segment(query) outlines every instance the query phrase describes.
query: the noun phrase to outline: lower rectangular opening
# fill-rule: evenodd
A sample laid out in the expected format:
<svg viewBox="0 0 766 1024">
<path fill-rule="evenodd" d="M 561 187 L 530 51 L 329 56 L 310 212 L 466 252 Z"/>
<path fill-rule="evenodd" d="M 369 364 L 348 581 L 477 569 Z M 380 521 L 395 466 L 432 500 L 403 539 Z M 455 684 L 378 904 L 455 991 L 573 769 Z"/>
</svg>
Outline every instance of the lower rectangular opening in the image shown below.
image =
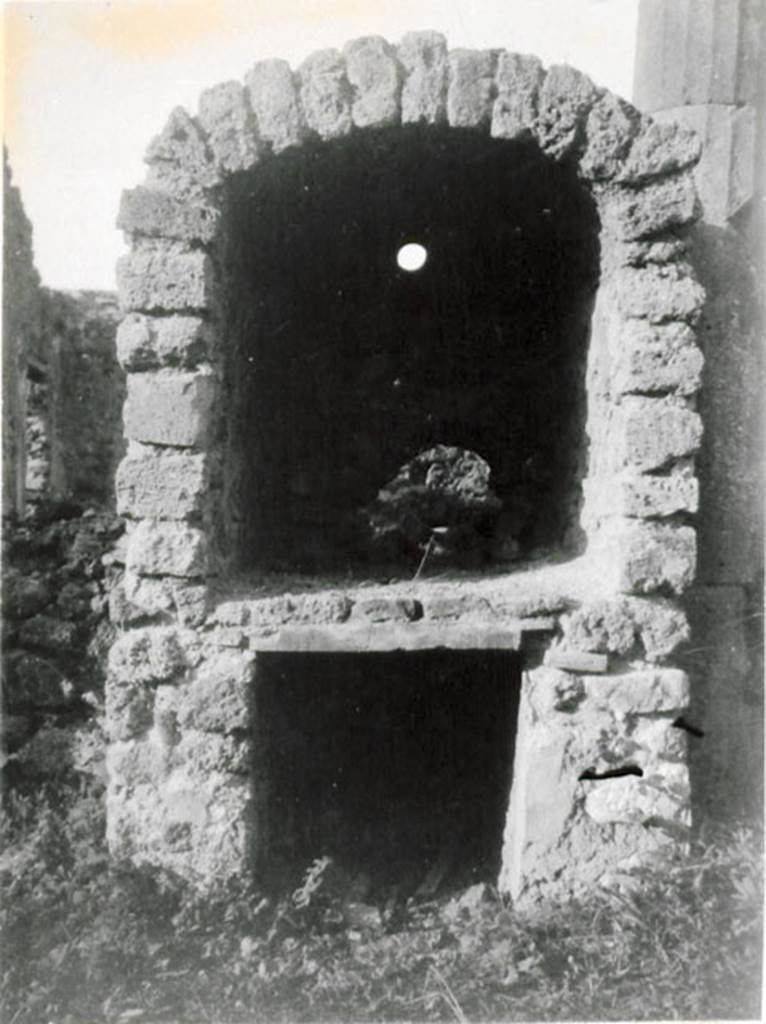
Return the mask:
<svg viewBox="0 0 766 1024">
<path fill-rule="evenodd" d="M 401 893 L 412 894 L 425 884 L 442 892 L 481 880 L 495 882 L 499 870 L 503 828 L 510 790 L 521 676 L 521 656 L 509 651 L 436 650 L 400 653 L 260 653 L 256 685 L 256 795 L 259 875 L 270 884 L 293 884 L 318 856 L 329 856 L 353 876 L 365 875 L 373 888 L 396 886 Z"/>
</svg>

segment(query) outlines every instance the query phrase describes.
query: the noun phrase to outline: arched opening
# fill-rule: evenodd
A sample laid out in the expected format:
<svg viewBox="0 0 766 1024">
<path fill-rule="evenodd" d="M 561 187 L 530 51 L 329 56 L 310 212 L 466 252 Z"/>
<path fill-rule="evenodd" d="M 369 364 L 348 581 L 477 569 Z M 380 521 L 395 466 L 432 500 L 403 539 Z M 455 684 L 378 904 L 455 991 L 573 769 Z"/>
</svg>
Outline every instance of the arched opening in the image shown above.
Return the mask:
<svg viewBox="0 0 766 1024">
<path fill-rule="evenodd" d="M 239 566 L 311 571 L 374 568 L 381 558 L 366 534 L 365 510 L 406 461 L 438 445 L 469 449 L 488 463 L 499 511 L 478 527 L 488 535 L 477 560 L 487 565 L 538 550 L 564 547 L 574 539 L 584 458 L 585 366 L 591 308 L 598 277 L 597 221 L 593 204 L 571 166 L 545 158 L 533 142 L 497 141 L 468 130 L 414 126 L 362 132 L 341 140 L 289 150 L 229 179 L 225 194 L 222 256 L 228 390 L 231 400 L 229 447 L 230 515 L 236 520 Z M 420 244 L 428 257 L 415 273 L 397 265 L 402 246 Z M 422 548 L 387 552 L 406 574 L 422 558 Z"/>
</svg>

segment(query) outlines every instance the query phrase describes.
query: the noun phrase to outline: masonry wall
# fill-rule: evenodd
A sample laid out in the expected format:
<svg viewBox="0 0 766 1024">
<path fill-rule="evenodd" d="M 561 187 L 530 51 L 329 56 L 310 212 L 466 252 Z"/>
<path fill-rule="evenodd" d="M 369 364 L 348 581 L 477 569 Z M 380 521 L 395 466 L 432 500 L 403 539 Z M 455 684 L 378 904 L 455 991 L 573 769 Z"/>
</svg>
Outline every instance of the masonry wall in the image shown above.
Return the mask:
<svg viewBox="0 0 766 1024">
<path fill-rule="evenodd" d="M 705 358 L 699 406 L 706 428 L 697 462 L 700 485 L 696 581 L 686 598 L 692 629 L 687 663 L 693 677 L 691 713 L 706 736 L 692 743 L 695 802 L 700 813 L 726 817 L 761 813 L 763 765 L 763 394 L 765 146 L 766 94 L 764 79 L 764 10 L 756 0 L 698 0 L 693 4 L 667 0 L 641 0 L 634 101 L 662 122 L 684 124 L 697 132 L 704 146 L 694 174 L 703 213 L 693 232 L 693 263 L 707 293 L 698 336 Z"/>
</svg>

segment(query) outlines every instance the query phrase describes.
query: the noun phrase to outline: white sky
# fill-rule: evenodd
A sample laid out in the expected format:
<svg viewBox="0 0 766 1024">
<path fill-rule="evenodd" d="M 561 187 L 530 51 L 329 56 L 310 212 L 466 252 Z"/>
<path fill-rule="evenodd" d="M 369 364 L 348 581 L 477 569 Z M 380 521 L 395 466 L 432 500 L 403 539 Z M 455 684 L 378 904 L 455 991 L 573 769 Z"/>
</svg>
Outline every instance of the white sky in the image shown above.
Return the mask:
<svg viewBox="0 0 766 1024">
<path fill-rule="evenodd" d="M 255 60 L 280 56 L 295 66 L 314 50 L 342 44 L 359 35 L 380 34 L 394 42 L 413 28 L 443 31 L 452 47 L 503 48 L 538 55 L 546 65 L 565 61 L 590 75 L 598 83 L 630 99 L 638 0 L 247 0 L 169 0 L 149 3 L 142 0 L 87 1 L 60 0 L 42 3 L 5 3 L 5 135 L 14 176 L 33 226 L 36 264 L 46 285 L 62 288 L 114 288 L 114 263 L 126 246 L 114 226 L 121 189 L 137 184 L 144 177 L 143 152 L 176 104 L 195 112 L 200 91 L 223 80 L 241 79 Z"/>
</svg>

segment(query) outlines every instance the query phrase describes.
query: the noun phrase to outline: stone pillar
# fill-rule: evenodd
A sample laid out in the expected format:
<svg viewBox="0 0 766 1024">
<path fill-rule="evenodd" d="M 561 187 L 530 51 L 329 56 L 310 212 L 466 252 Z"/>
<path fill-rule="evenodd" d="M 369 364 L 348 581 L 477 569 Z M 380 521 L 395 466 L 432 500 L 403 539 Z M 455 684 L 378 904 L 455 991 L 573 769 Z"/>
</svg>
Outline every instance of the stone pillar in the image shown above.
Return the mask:
<svg viewBox="0 0 766 1024">
<path fill-rule="evenodd" d="M 697 581 L 687 600 L 692 633 L 687 665 L 692 677 L 692 716 L 706 735 L 691 742 L 696 809 L 701 815 L 738 816 L 757 810 L 762 804 L 762 690 L 761 683 L 763 546 L 762 525 L 762 396 L 764 384 L 761 351 L 764 299 L 763 229 L 766 200 L 764 153 L 766 111 L 763 64 L 765 21 L 760 0 L 640 0 L 634 95 L 636 104 L 659 121 L 679 122 L 697 131 L 704 147 L 694 175 L 703 215 L 693 234 L 693 262 L 707 295 L 697 338 L 706 360 L 698 407 L 706 430 L 697 463 L 700 491 Z"/>
</svg>

